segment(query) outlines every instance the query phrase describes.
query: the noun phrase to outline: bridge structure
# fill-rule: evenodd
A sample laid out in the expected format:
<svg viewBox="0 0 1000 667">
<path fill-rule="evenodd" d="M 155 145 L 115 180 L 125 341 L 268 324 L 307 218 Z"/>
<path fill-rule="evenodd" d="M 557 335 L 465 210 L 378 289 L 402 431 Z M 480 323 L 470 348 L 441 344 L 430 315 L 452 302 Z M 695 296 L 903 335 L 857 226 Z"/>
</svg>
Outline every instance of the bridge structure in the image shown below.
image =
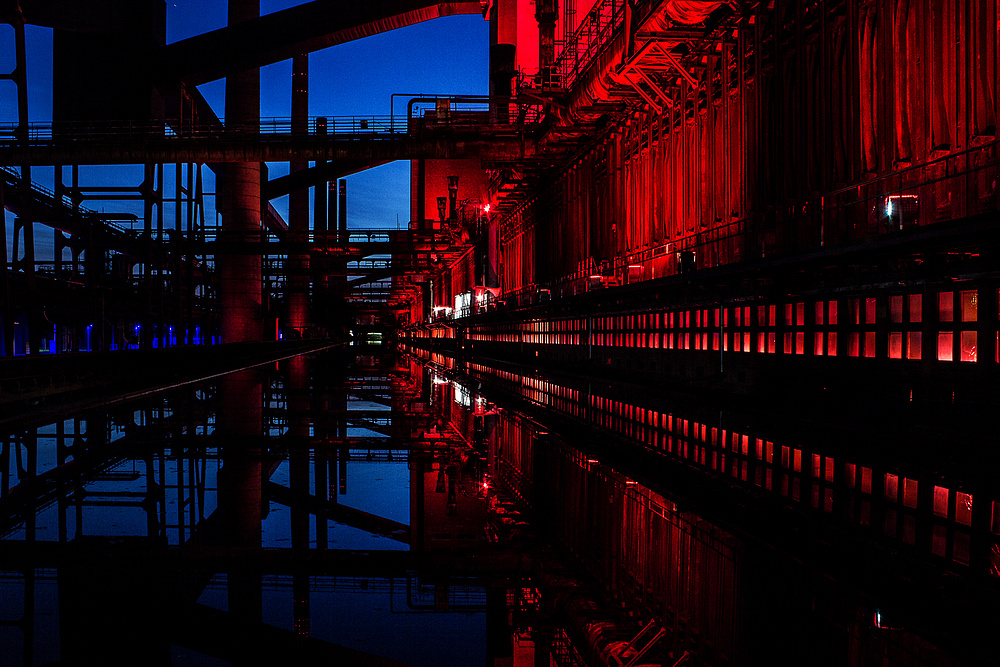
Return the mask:
<svg viewBox="0 0 1000 667">
<path fill-rule="evenodd" d="M 437 3 L 411 0 L 347 10 L 334 0 L 317 0 L 264 17 L 243 1 L 230 3 L 230 26 L 168 45 L 161 39 L 162 13 L 95 7 L 87 17 L 54 1 L 8 5 L 2 14 L 14 27 L 18 120 L 0 128 L 4 207 L 16 214 L 14 237 L 2 280 L 5 350 L 76 349 L 91 328 L 100 347 L 152 346 L 179 326 L 183 340 L 260 340 L 276 329 L 291 335 L 345 335 L 365 322 L 386 334 L 488 346 L 492 355 L 522 354 L 526 340 L 545 346 L 530 352 L 567 360 L 581 353 L 557 341 L 585 339 L 604 349 L 603 366 L 652 368 L 750 386 L 776 363 L 817 366 L 809 377 L 852 379 L 863 365 L 877 364 L 909 391 L 934 393 L 940 374 L 984 379 L 998 362 L 993 224 L 998 208 L 996 7 L 977 3 L 956 13 L 889 0 L 823 0 L 803 6 L 791 3 L 588 0 Z M 482 14 L 491 24 L 488 96 L 403 96 L 407 112 L 387 116 L 309 117 L 307 52 L 416 22 L 461 13 Z M 411 161 L 411 213 L 404 230 L 348 230 L 344 176 L 398 159 Z M 24 25 L 52 26 L 55 80 L 52 120 L 28 118 Z M 260 118 L 254 67 L 292 56 L 292 112 L 289 118 Z M 143 178 L 136 186 L 82 187 L 78 170 L 85 165 L 136 165 Z M 210 108 L 196 86 L 227 75 L 226 118 Z M 54 228 L 55 261 L 34 259 L 34 222 Z M 131 213 L 98 215 L 83 208 L 88 199 L 133 201 Z M 45 189 L 30 174 L 40 167 L 56 167 L 56 181 Z M 290 173 L 270 178 L 266 163 L 289 161 Z M 116 65 L 103 72 L 112 38 L 119 38 Z M 288 195 L 288 221 L 269 203 Z M 958 39 L 963 47 L 944 54 L 934 45 Z M 663 312 L 630 311 L 650 302 Z M 659 355 L 652 366 L 634 355 Z"/>
</svg>

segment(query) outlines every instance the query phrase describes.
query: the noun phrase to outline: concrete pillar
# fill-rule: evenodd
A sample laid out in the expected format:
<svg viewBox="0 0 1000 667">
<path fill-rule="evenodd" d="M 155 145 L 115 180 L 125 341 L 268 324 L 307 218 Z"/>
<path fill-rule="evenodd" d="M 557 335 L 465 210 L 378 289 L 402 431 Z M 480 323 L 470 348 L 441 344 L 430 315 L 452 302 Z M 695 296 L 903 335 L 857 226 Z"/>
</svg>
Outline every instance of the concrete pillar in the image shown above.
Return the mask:
<svg viewBox="0 0 1000 667">
<path fill-rule="evenodd" d="M 287 326 L 302 335 L 309 320 L 309 255 L 305 253 L 289 254 L 289 275 L 287 281 Z M 292 86 L 292 134 L 306 134 L 308 130 L 308 53 L 293 57 Z M 309 191 L 305 187 L 289 194 L 289 229 L 288 238 L 291 243 L 300 244 L 307 242 L 309 227 Z M 308 168 L 308 161 L 292 161 L 290 165 L 290 172 L 294 173 Z"/>
<path fill-rule="evenodd" d="M 263 321 L 261 284 L 262 262 L 260 254 L 246 252 L 245 244 L 259 243 L 261 236 L 260 164 L 256 162 L 226 164 L 222 186 L 222 229 L 220 235 L 223 247 L 219 260 L 220 276 L 221 332 L 223 342 L 262 341 Z M 255 134 L 259 132 L 260 83 L 259 69 L 254 68 L 226 77 L 226 131 L 233 134 Z M 260 16 L 259 0 L 229 0 L 228 21 L 231 25 Z"/>
</svg>

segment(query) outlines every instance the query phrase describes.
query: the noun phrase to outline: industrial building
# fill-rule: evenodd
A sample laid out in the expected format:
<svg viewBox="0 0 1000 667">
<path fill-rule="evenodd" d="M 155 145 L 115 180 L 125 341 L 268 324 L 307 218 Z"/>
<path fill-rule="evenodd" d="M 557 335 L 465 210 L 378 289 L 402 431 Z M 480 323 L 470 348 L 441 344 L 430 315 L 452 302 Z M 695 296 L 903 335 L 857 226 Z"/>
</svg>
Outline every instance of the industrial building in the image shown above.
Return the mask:
<svg viewBox="0 0 1000 667">
<path fill-rule="evenodd" d="M 0 336 L 0 662 L 15 664 L 247 664 L 332 661 L 370 665 L 975 665 L 1000 663 L 991 639 L 1000 607 L 1000 505 L 993 411 L 1000 406 L 1000 161 L 997 137 L 1000 13 L 997 0 L 272 0 L 219 0 L 194 11 L 163 0 L 1 0 L 0 133 Z M 478 92 L 427 90 L 424 78 L 390 94 L 388 115 L 315 115 L 332 75 L 317 72 L 317 54 L 393 34 L 434 51 L 426 26 L 448 26 L 447 41 L 484 55 Z M 409 219 L 358 225 L 373 198 L 355 200 L 352 179 L 372 169 L 404 165 Z M 267 117 L 276 62 L 290 64 L 288 117 Z M 225 8 L 225 25 L 201 30 L 191 16 Z M 357 61 L 337 81 L 388 77 Z"/>
</svg>

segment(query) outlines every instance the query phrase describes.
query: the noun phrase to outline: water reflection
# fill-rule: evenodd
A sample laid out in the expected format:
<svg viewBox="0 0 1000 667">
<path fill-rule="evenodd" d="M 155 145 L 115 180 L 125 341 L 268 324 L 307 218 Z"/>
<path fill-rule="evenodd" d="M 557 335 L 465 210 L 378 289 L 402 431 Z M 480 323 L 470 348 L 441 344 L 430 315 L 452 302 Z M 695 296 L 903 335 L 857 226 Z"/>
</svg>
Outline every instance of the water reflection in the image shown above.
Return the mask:
<svg viewBox="0 0 1000 667">
<path fill-rule="evenodd" d="M 5 664 L 259 664 L 270 661 L 429 665 L 808 664 L 955 665 L 982 648 L 993 612 L 971 616 L 975 597 L 956 593 L 973 581 L 992 596 L 994 537 L 979 508 L 993 506 L 989 491 L 915 467 L 893 471 L 850 448 L 807 447 L 803 433 L 779 438 L 764 424 L 703 407 L 664 406 L 651 397 L 480 365 L 461 369 L 450 358 L 355 357 L 329 353 L 233 374 L 214 383 L 101 414 L 87 414 L 3 437 L 0 505 L 0 663 Z"/>
</svg>

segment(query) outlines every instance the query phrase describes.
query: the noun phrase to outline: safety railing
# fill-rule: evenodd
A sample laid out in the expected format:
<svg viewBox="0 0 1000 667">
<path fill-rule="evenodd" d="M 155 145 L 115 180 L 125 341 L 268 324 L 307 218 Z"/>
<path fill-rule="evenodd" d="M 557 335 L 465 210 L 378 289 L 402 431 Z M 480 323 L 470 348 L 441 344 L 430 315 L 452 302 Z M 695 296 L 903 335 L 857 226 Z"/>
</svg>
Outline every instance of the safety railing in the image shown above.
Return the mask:
<svg viewBox="0 0 1000 667">
<path fill-rule="evenodd" d="M 563 87 L 570 88 L 580 75 L 621 27 L 624 22 L 626 0 L 599 0 L 581 20 L 574 34 L 565 40 L 562 51 L 556 56 L 555 69 Z"/>
<path fill-rule="evenodd" d="M 32 181 L 30 188 L 34 197 L 49 204 L 58 209 L 62 209 L 71 213 L 96 220 L 100 224 L 121 234 L 125 234 L 129 231 L 123 226 L 109 221 L 97 212 L 74 203 L 72 199 L 66 195 L 59 196 L 53 191 Z M 22 176 L 13 168 L 0 165 L 0 173 L 6 185 L 12 188 L 19 188 L 22 183 Z"/>
<path fill-rule="evenodd" d="M 627 283 L 631 266 L 636 278 L 642 280 L 744 261 L 754 261 L 820 249 L 831 245 L 855 243 L 879 237 L 897 235 L 908 230 L 1000 210 L 1000 142 L 992 140 L 975 147 L 943 156 L 827 193 L 815 199 L 798 201 L 772 213 L 747 217 L 619 256 L 610 263 L 613 274 Z"/>
</svg>

